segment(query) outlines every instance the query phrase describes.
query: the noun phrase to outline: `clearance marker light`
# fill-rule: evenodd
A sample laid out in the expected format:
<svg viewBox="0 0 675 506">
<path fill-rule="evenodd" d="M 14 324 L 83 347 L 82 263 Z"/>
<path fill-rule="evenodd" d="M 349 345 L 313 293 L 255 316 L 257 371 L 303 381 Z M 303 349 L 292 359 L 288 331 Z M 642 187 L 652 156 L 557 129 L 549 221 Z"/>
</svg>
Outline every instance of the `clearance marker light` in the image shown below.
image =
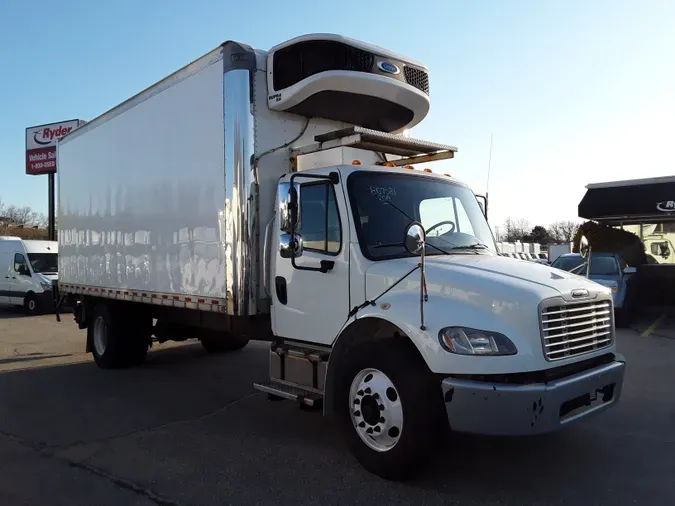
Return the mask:
<svg viewBox="0 0 675 506">
<path fill-rule="evenodd" d="M 352 165 L 362 165 L 360 161 L 358 160 L 353 160 L 352 163 Z"/>
<path fill-rule="evenodd" d="M 424 172 L 428 173 L 432 173 L 432 170 L 428 168 L 423 169 L 424 171 Z"/>
</svg>

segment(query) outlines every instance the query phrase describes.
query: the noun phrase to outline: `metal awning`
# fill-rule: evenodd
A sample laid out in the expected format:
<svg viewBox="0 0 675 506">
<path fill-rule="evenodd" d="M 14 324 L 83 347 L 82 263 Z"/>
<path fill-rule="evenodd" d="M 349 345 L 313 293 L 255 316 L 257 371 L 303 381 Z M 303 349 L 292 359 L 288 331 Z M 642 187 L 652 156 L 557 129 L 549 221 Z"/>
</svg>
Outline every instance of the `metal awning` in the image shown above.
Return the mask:
<svg viewBox="0 0 675 506">
<path fill-rule="evenodd" d="M 590 184 L 586 186 L 587 192 L 577 207 L 579 217 L 609 225 L 648 223 L 656 223 L 675 220 L 675 177 L 662 177 L 658 178 L 643 179 Z"/>
</svg>

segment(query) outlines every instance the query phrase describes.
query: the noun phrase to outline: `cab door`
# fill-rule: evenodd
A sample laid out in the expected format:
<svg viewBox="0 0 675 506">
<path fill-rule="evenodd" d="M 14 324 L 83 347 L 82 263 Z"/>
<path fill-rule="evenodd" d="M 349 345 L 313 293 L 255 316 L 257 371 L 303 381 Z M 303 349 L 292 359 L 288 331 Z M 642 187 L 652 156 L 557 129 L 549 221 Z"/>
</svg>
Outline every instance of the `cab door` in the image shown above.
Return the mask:
<svg viewBox="0 0 675 506">
<path fill-rule="evenodd" d="M 348 215 L 342 188 L 339 183 L 335 184 L 327 179 L 311 179 L 296 172 L 293 184 L 297 197 L 299 219 L 295 229 L 300 246 L 295 249 L 296 254 L 291 256 L 290 213 L 290 183 L 285 181 L 279 184 L 274 236 L 277 247 L 271 250 L 271 273 L 272 317 L 273 331 L 277 337 L 330 345 L 348 318 L 349 306 L 349 228 L 346 224 Z"/>
<path fill-rule="evenodd" d="M 32 273 L 25 253 L 21 252 L 11 253 L 11 261 L 9 277 L 10 304 L 23 305 L 26 293 L 30 291 L 35 291 L 35 283 L 32 277 Z"/>
</svg>

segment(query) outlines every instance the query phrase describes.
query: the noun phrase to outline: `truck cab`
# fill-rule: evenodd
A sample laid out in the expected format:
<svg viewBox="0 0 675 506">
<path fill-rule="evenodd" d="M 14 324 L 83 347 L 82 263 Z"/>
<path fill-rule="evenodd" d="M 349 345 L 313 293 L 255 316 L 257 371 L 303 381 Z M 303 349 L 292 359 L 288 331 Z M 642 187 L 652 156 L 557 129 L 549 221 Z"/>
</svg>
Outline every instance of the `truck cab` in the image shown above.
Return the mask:
<svg viewBox="0 0 675 506">
<path fill-rule="evenodd" d="M 277 188 L 277 213 L 265 236 L 270 269 L 271 320 L 275 339 L 270 348 L 270 381 L 255 384 L 260 391 L 310 405 L 321 402 L 325 413 L 339 418 L 355 455 L 365 467 L 382 476 L 397 478 L 410 471 L 438 442 L 444 430 L 495 435 L 525 435 L 553 431 L 613 406 L 620 398 L 625 362 L 616 350 L 612 293 L 608 288 L 583 277 L 533 262 L 514 262 L 498 254 L 496 244 L 475 193 L 456 178 L 409 166 L 399 167 L 390 162 L 366 165 L 356 158 L 351 164 L 297 171 L 282 177 Z M 386 152 L 386 142 L 376 149 Z"/>
</svg>

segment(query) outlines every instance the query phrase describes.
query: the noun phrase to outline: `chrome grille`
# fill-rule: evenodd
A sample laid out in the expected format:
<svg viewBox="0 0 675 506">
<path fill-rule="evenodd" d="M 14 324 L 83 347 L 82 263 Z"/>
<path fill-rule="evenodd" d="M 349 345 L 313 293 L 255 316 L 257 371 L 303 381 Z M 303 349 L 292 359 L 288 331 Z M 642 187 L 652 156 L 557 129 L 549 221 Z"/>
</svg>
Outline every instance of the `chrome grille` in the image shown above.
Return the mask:
<svg viewBox="0 0 675 506">
<path fill-rule="evenodd" d="M 592 352 L 609 346 L 613 343 L 612 307 L 611 300 L 572 303 L 561 305 L 548 306 L 542 309 L 541 316 L 541 324 L 545 359 L 551 361 L 560 360 Z"/>
</svg>

